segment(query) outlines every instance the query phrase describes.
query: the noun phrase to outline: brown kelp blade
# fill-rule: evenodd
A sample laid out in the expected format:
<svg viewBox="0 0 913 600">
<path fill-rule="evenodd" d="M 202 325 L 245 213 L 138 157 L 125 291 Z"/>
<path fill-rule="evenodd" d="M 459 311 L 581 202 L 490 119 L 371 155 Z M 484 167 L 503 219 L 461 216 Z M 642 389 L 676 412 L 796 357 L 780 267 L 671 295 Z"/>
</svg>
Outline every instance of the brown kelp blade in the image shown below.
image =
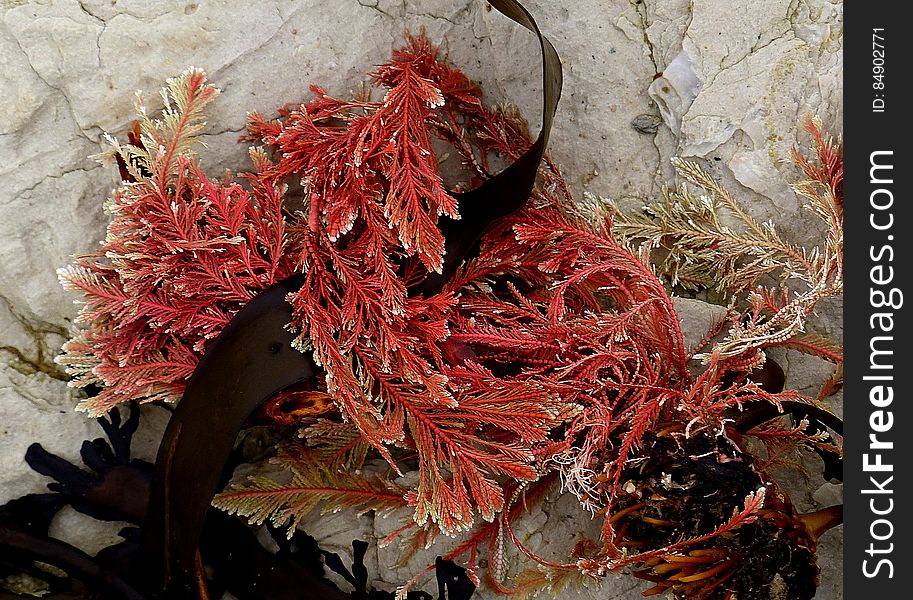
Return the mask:
<svg viewBox="0 0 913 600">
<path fill-rule="evenodd" d="M 739 412 L 734 413 L 733 420 L 733 427 L 741 433 L 745 433 L 757 426 L 778 416 L 789 415 L 812 418 L 827 426 L 839 435 L 843 434 L 843 422 L 838 416 L 820 407 L 807 403 L 788 400 L 784 400 L 780 402 L 782 410 L 772 403 L 762 401 L 746 403 Z"/>
<path fill-rule="evenodd" d="M 288 386 L 316 375 L 317 369 L 310 357 L 290 347 L 294 335 L 286 329 L 291 317 L 291 307 L 284 298 L 301 287 L 302 276 L 298 275 L 276 284 L 260 294 L 239 311 L 207 351 L 189 381 L 183 397 L 171 418 L 158 452 L 148 514 L 144 525 L 143 556 L 150 582 L 155 589 L 167 588 L 178 597 L 193 597 L 197 550 L 204 520 L 237 436 L 246 418 L 267 399 Z"/>
</svg>

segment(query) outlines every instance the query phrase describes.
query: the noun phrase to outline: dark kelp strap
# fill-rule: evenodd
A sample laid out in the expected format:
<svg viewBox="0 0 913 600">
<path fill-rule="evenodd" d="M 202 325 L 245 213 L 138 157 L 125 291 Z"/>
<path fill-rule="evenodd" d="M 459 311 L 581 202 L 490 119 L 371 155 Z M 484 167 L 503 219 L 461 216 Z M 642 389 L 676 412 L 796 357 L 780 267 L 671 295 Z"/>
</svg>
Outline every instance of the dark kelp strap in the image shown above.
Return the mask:
<svg viewBox="0 0 913 600">
<path fill-rule="evenodd" d="M 293 334 L 285 329 L 293 314 L 285 296 L 301 287 L 303 276 L 299 275 L 280 282 L 258 295 L 236 314 L 225 329 L 213 342 L 189 379 L 185 393 L 170 420 L 158 452 L 144 532 L 141 568 L 147 571 L 150 583 L 157 590 L 168 587 L 170 597 L 194 598 L 196 554 L 204 520 L 236 438 L 248 416 L 266 400 L 288 386 L 316 375 L 317 371 L 310 357 L 292 348 Z"/>
<path fill-rule="evenodd" d="M 490 0 L 489 4 L 507 17 L 531 31 L 538 37 L 542 55 L 543 104 L 541 129 L 535 143 L 512 164 L 477 188 L 468 192 L 455 195 L 459 203 L 460 220 L 442 217 L 439 224 L 445 238 L 445 253 L 442 273 L 430 273 L 423 281 L 412 287 L 410 291 L 428 296 L 440 291 L 444 284 L 451 279 L 466 256 L 470 253 L 484 233 L 498 220 L 520 210 L 531 195 L 536 179 L 538 168 L 544 155 L 561 92 L 563 79 L 561 63 L 556 51 L 548 39 L 543 36 L 534 19 L 520 3 L 513 0 Z"/>
<path fill-rule="evenodd" d="M 0 524 L 0 540 L 5 551 L 16 553 L 16 558 L 23 562 L 35 561 L 55 567 L 64 571 L 68 576 L 84 582 L 92 582 L 92 591 L 110 600 L 146 600 L 145 596 L 134 588 L 118 574 L 105 569 L 99 562 L 81 550 L 65 542 L 4 524 Z"/>
<path fill-rule="evenodd" d="M 782 411 L 778 409 L 776 405 L 766 401 L 757 401 L 746 403 L 741 410 L 733 412 L 733 428 L 740 433 L 746 433 L 755 427 L 780 416 L 791 415 L 801 418 L 812 418 L 831 429 L 839 435 L 843 435 L 843 421 L 836 415 L 820 407 L 802 402 L 787 400 L 780 401 Z"/>
<path fill-rule="evenodd" d="M 170 420 L 158 453 L 147 518 L 145 523 L 141 564 L 153 590 L 167 590 L 167 598 L 193 599 L 202 597 L 197 569 L 198 548 L 205 517 L 236 438 L 248 416 L 273 395 L 295 383 L 315 376 L 318 371 L 310 358 L 290 347 L 293 335 L 284 328 L 291 321 L 291 308 L 284 298 L 302 285 L 302 276 L 294 276 L 264 291 L 239 311 L 206 352 L 188 382 L 185 393 Z M 543 58 L 543 103 L 542 128 L 534 145 L 513 164 L 475 190 L 458 196 L 461 220 L 441 222 L 446 241 L 444 269 L 415 288 L 425 294 L 437 292 L 454 273 L 463 259 L 493 222 L 520 209 L 531 194 L 548 139 L 562 84 L 561 62 L 551 43 L 543 37 L 531 15 L 515 0 L 489 0 L 494 9 L 538 35 Z"/>
<path fill-rule="evenodd" d="M 737 432 L 744 434 L 764 423 L 778 417 L 788 415 L 792 416 L 798 420 L 808 419 L 812 430 L 828 427 L 838 435 L 843 435 L 843 421 L 836 415 L 818 406 L 796 401 L 784 400 L 779 402 L 782 407 L 782 413 L 775 404 L 764 401 L 757 401 L 749 402 L 742 406 L 740 410 L 734 410 L 729 415 L 732 420 L 732 426 Z M 824 464 L 823 476 L 827 480 L 843 481 L 843 461 L 842 454 L 837 454 L 819 446 L 813 449 L 818 453 Z"/>
</svg>

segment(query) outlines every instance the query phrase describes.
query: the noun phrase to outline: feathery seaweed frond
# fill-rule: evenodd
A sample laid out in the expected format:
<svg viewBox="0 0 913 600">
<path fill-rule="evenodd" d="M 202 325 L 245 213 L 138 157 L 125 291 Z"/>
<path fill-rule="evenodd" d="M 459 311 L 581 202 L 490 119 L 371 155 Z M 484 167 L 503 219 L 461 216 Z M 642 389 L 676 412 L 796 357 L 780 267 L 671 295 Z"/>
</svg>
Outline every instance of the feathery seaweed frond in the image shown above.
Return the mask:
<svg viewBox="0 0 913 600">
<path fill-rule="evenodd" d="M 253 476 L 245 484 L 232 487 L 216 496 L 212 505 L 229 513 L 247 517 L 251 524 L 261 524 L 268 520 L 277 528 L 288 528 L 288 536 L 291 537 L 302 518 L 319 506 L 324 514 L 344 509 L 357 509 L 360 514 L 372 510 L 382 516 L 392 511 L 406 506 L 406 490 L 385 479 L 378 477 L 353 475 L 348 472 L 327 468 L 313 451 L 300 443 L 283 447 L 278 455 L 272 462 L 281 465 L 292 472 L 292 480 L 287 484 L 278 483 L 268 478 Z"/>
<path fill-rule="evenodd" d="M 317 87 L 312 101 L 282 110 L 276 122 L 252 115 L 248 136 L 273 150 L 276 163 L 263 170 L 264 183 L 280 183 L 291 177 L 299 178 L 305 190 L 304 209 L 291 217 L 289 230 L 305 283 L 291 298 L 297 348 L 311 352 L 325 372 L 325 385 L 344 419 L 359 431 L 361 438 L 398 470 L 394 454 L 404 449 L 419 455 L 419 481 L 410 498 L 418 525 L 435 524 L 448 534 L 471 527 L 476 513 L 490 521 L 503 508 L 502 479 L 532 480 L 538 477 L 532 446 L 543 441 L 558 421 L 557 397 L 533 382 L 479 377 L 477 372 L 453 364 L 451 333 L 459 292 L 455 287 L 429 297 L 409 296 L 406 283 L 441 267 L 445 240 L 436 223 L 440 216 L 457 217 L 455 197 L 445 189 L 431 140 L 436 137 L 453 144 L 474 177 L 487 176 L 474 157 L 486 165 L 493 146 L 474 134 L 474 122 L 502 132 L 490 123 L 504 118 L 481 104 L 481 91 L 461 73 L 438 60 L 438 51 L 422 35 L 412 39 L 374 72 L 374 82 L 387 88 L 382 101 L 335 99 Z"/>
<path fill-rule="evenodd" d="M 141 130 L 140 145 L 114 143 L 114 149 L 132 180 L 123 182 L 105 207 L 112 216 L 102 247 L 94 253 L 78 257 L 72 265 L 57 272 L 65 287 L 82 293 L 84 305 L 76 322 L 85 327 L 64 348 L 58 362 L 66 366 L 75 387 L 100 382 L 102 391 L 79 406 L 95 416 L 126 400 L 177 400 L 210 339 L 214 338 L 234 315 L 254 294 L 291 273 L 291 261 L 286 258 L 284 223 L 280 210 L 282 189 L 256 180 L 251 192 L 232 181 L 215 182 L 207 177 L 191 157 L 196 137 L 203 127 L 202 110 L 218 93 L 201 71 L 191 69 L 169 82 L 163 93 L 166 106 L 161 119 L 150 120 L 143 105 L 139 105 Z"/>
<path fill-rule="evenodd" d="M 791 155 L 808 179 L 793 186 L 797 194 L 809 200 L 807 206 L 827 227 L 824 243 L 810 251 L 784 241 L 777 232 L 772 222 L 758 223 L 741 208 L 733 197 L 695 162 L 673 159 L 678 174 L 702 192 L 697 197 L 684 185 L 676 190 L 665 189 L 663 201 L 650 204 L 644 214 L 617 213 L 615 230 L 624 239 L 645 249 L 662 249 L 668 253 L 660 262 L 673 283 L 687 288 L 710 287 L 727 295 L 749 300 L 747 320 L 735 323 L 725 339 L 711 350 L 723 359 L 749 354 L 767 346 L 780 345 L 803 334 L 805 323 L 820 299 L 842 294 L 843 224 L 842 145 L 821 133 L 820 123 L 808 119 L 804 125 L 814 141 L 814 159 L 807 157 L 794 147 Z M 784 292 L 781 296 L 760 286 L 767 276 L 778 279 Z M 790 298 L 786 294 L 787 285 L 797 283 L 803 287 Z M 709 352 L 696 356 L 707 362 L 711 356 Z M 722 215 L 726 215 L 734 224 L 725 224 Z"/>
</svg>

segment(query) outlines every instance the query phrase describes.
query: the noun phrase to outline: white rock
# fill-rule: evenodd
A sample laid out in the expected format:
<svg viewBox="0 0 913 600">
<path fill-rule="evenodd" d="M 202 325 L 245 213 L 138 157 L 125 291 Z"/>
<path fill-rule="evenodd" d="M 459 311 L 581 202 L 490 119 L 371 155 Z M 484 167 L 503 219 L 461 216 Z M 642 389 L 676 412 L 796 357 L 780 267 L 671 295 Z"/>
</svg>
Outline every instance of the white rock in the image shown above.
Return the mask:
<svg viewBox="0 0 913 600">
<path fill-rule="evenodd" d="M 682 118 L 687 112 L 700 91 L 703 84 L 695 72 L 690 56 L 684 50 L 676 56 L 663 71 L 662 75 L 655 80 L 649 87 L 649 93 L 659 109 L 661 115 L 674 134 L 679 135 L 681 131 L 681 124 Z"/>
</svg>

